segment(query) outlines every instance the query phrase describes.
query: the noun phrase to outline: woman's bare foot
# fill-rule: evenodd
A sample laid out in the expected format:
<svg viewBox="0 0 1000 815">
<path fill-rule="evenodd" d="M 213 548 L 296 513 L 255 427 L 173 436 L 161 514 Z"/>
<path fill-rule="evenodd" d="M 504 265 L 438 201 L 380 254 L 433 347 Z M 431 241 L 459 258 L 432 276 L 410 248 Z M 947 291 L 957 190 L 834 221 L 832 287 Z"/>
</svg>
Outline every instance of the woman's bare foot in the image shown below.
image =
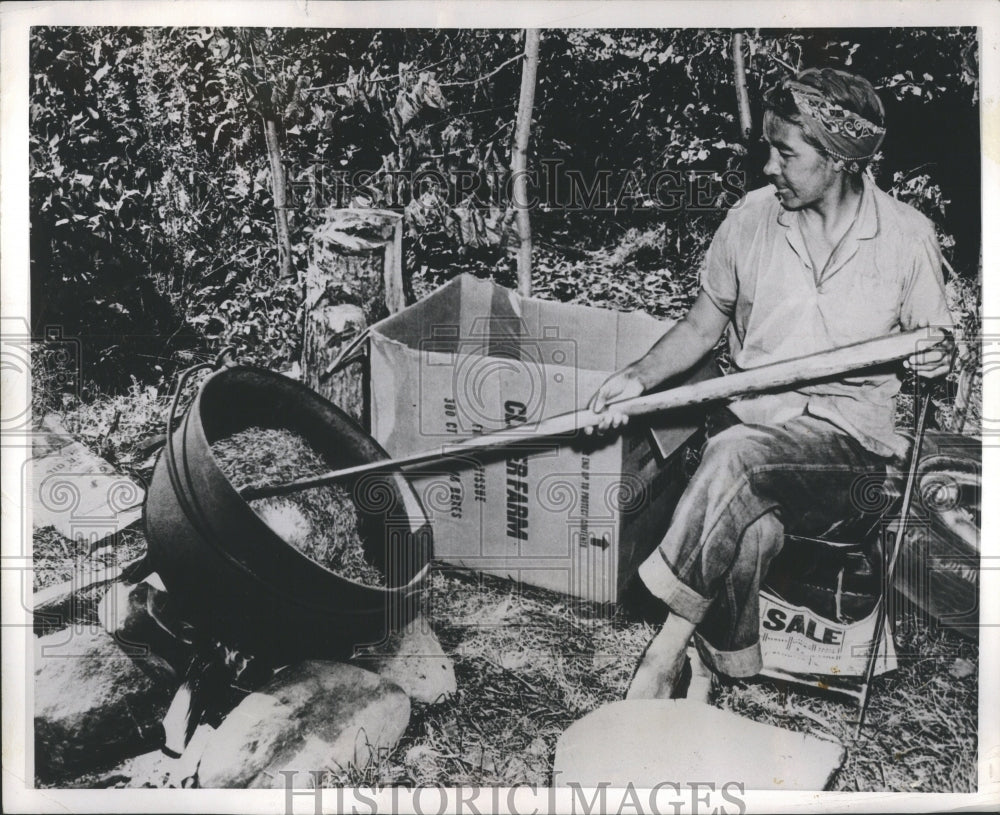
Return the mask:
<svg viewBox="0 0 1000 815">
<path fill-rule="evenodd" d="M 693 624 L 673 613 L 667 619 L 660 631 L 651 640 L 641 658 L 625 697 L 627 699 L 670 699 L 684 666 L 687 644 L 695 628 Z"/>
<path fill-rule="evenodd" d="M 708 703 L 711 693 L 714 674 L 702 660 L 696 647 L 687 647 L 687 655 L 690 661 L 692 673 L 686 696 L 687 699 L 701 702 Z"/>
</svg>

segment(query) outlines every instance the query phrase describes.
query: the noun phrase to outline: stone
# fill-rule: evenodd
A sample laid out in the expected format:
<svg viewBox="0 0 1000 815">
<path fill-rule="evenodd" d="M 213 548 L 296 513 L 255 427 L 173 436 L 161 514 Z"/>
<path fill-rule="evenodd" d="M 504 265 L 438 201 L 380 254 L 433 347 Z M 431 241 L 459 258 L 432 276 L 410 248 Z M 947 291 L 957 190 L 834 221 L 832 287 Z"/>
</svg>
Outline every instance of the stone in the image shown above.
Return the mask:
<svg viewBox="0 0 1000 815">
<path fill-rule="evenodd" d="M 969 660 L 962 658 L 957 658 L 949 668 L 948 672 L 954 679 L 962 679 L 976 674 L 976 665 Z"/>
<path fill-rule="evenodd" d="M 410 700 L 399 687 L 369 671 L 342 662 L 311 660 L 288 667 L 256 692 L 249 694 L 233 709 L 209 739 L 198 769 L 198 786 L 204 788 L 286 787 L 286 775 L 281 771 L 294 771 L 295 786 L 313 786 L 312 773 L 354 765 L 363 766 L 380 752 L 393 748 L 407 727 L 410 714 Z"/>
<path fill-rule="evenodd" d="M 377 673 L 402 688 L 414 701 L 426 704 L 432 704 L 444 701 L 456 693 L 457 685 L 453 661 L 444 651 L 436 635 L 423 614 L 418 614 L 402 633 L 392 635 L 387 643 L 370 653 L 364 653 L 355 657 L 354 662 Z"/>
<path fill-rule="evenodd" d="M 682 785 L 711 779 L 740 781 L 748 790 L 823 790 L 845 758 L 845 749 L 841 744 L 743 718 L 737 714 L 691 700 L 625 700 L 604 705 L 571 725 L 557 740 L 552 786 L 563 787 L 574 783 L 586 788 L 602 784 L 618 787 L 652 788 L 666 780 Z"/>
<path fill-rule="evenodd" d="M 33 630 L 36 635 L 42 636 L 69 626 L 75 621 L 94 619 L 97 604 L 105 585 L 119 578 L 123 569 L 117 566 L 88 571 L 79 570 L 68 580 L 42 589 L 33 595 Z"/>
<path fill-rule="evenodd" d="M 136 584 L 121 582 L 114 583 L 101 600 L 97 612 L 101 624 L 125 652 L 131 655 L 162 659 L 175 676 L 182 675 L 193 654 L 192 645 L 182 637 L 184 626 L 174 612 L 168 594 L 153 583 L 163 586 L 155 574 Z"/>
<path fill-rule="evenodd" d="M 36 639 L 34 666 L 34 717 L 36 773 L 40 781 L 55 781 L 136 755 L 158 744 L 162 733 L 160 722 L 171 697 L 174 681 L 172 673 L 163 661 L 155 658 L 133 658 L 126 654 L 104 630 L 94 629 L 67 629 Z"/>
</svg>

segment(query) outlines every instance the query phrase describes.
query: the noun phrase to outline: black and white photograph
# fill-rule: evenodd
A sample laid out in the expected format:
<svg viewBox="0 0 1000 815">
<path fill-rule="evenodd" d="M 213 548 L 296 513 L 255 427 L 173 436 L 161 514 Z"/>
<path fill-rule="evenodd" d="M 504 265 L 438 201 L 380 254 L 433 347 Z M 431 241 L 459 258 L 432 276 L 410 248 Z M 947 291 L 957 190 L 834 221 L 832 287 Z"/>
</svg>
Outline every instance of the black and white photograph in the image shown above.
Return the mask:
<svg viewBox="0 0 1000 815">
<path fill-rule="evenodd" d="M 995 342 L 986 268 L 997 259 L 997 11 L 990 3 L 845 5 L 701 3 L 136 3 L 79 3 L 0 6 L 2 65 L 4 811 L 615 813 L 995 809 L 1000 805 L 996 547 L 983 489 L 997 456 Z"/>
</svg>

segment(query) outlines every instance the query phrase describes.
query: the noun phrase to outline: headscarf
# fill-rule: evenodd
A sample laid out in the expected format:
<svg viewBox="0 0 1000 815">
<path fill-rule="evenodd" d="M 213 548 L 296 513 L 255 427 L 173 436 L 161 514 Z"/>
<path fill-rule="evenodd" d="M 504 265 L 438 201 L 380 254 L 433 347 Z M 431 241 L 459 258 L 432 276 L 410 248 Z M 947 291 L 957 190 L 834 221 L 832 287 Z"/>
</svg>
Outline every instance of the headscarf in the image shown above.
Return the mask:
<svg viewBox="0 0 1000 815">
<path fill-rule="evenodd" d="M 801 119 L 801 125 L 823 148 L 828 155 L 844 162 L 847 170 L 854 173 L 860 172 L 864 164 L 875 155 L 887 131 L 882 127 L 832 101 L 820 89 L 789 79 L 783 84 L 793 98 Z"/>
</svg>

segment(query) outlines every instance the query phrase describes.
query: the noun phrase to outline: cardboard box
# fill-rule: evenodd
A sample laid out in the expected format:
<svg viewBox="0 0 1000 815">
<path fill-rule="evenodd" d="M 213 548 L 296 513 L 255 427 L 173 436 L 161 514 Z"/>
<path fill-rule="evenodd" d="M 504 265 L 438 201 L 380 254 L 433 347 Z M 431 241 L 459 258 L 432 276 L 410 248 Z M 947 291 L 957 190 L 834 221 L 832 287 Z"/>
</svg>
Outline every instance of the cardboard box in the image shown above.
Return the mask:
<svg viewBox="0 0 1000 815">
<path fill-rule="evenodd" d="M 409 474 L 432 520 L 436 559 L 599 602 L 616 602 L 620 589 L 661 539 L 685 482 L 677 462 L 685 443 L 699 427 L 700 414 L 673 414 L 631 420 L 626 432 L 604 436 L 533 440 L 526 433 L 524 445 L 460 461 L 444 461 Z M 529 298 L 469 275 L 462 275 L 407 309 L 373 326 L 370 339 L 371 433 L 393 456 L 445 447 L 471 435 L 529 423 L 582 408 L 607 375 L 641 356 L 670 325 L 641 313 L 625 313 Z M 715 367 L 707 358 L 687 381 L 715 376 Z"/>
<path fill-rule="evenodd" d="M 145 492 L 143 486 L 134 479 L 117 471 L 106 461 L 75 440 L 72 436 L 51 414 L 43 420 L 43 430 L 34 438 L 34 454 L 30 462 L 31 517 L 34 530 L 52 525 L 63 537 L 72 540 L 83 540 L 93 545 L 140 519 Z"/>
<path fill-rule="evenodd" d="M 875 635 L 876 609 L 860 620 L 844 622 L 829 619 L 808 607 L 796 605 L 766 590 L 760 592 L 760 646 L 764 665 L 762 675 L 795 680 L 802 675 L 807 678 L 798 680 L 810 685 L 816 684 L 810 677 L 823 676 L 847 679 L 864 677 L 867 661 Z M 880 675 L 897 668 L 897 658 L 889 628 L 885 625 L 874 675 Z"/>
</svg>

